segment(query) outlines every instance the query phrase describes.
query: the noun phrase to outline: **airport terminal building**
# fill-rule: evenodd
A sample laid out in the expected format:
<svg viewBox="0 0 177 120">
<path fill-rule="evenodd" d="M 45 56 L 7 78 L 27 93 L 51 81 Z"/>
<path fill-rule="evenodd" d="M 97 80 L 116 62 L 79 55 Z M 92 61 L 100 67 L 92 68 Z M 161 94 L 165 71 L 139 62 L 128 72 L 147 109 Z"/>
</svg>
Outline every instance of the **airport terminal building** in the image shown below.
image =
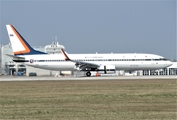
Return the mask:
<svg viewBox="0 0 177 120">
<path fill-rule="evenodd" d="M 52 71 L 40 69 L 35 68 L 26 66 L 22 64 L 13 62 L 13 61 L 10 57 L 5 54 L 8 54 L 13 55 L 13 51 L 12 50 L 10 42 L 9 44 L 5 45 L 1 45 L 0 48 L 0 74 L 7 75 L 17 75 L 19 73 L 23 73 L 23 75 L 27 75 L 28 76 L 30 72 L 34 73 L 34 72 L 38 74 L 36 75 L 51 75 L 51 73 Z M 64 48 L 64 46 L 59 44 L 59 43 L 55 41 L 56 42 L 52 42 L 52 44 L 44 46 L 45 47 L 32 47 L 36 50 L 48 53 L 49 54 L 61 54 L 60 49 L 60 48 Z M 56 70 L 55 72 L 57 72 Z"/>
<path fill-rule="evenodd" d="M 10 42 L 9 44 L 5 45 L 0 45 L 0 75 L 15 75 L 22 76 L 27 75 L 25 76 L 34 75 L 33 73 L 38 76 L 57 76 L 62 74 L 69 75 L 82 75 L 86 74 L 84 72 L 72 71 L 55 71 L 45 70 L 37 68 L 26 66 L 22 64 L 13 62 L 11 58 L 6 55 L 7 54 L 13 54 Z M 177 62 L 173 62 L 173 65 L 167 68 L 166 68 L 159 70 L 154 71 L 156 72 L 149 70 L 129 71 L 124 71 L 123 70 L 115 71 L 117 72 L 113 75 L 124 76 L 138 76 L 157 75 L 177 75 Z M 65 48 L 64 46 L 55 41 L 52 44 L 44 46 L 45 47 L 32 47 L 36 50 L 48 53 L 49 54 L 61 54 L 60 49 L 61 48 Z M 91 75 L 95 75 L 94 71 Z"/>
</svg>

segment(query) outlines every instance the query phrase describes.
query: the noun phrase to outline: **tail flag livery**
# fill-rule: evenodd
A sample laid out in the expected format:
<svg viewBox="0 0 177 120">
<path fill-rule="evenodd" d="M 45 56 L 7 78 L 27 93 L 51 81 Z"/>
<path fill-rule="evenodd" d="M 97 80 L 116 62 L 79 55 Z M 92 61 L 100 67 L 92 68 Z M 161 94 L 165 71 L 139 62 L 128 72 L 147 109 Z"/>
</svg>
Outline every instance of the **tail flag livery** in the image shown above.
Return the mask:
<svg viewBox="0 0 177 120">
<path fill-rule="evenodd" d="M 15 28 L 13 25 L 6 25 L 7 30 L 8 32 L 8 36 L 9 36 L 12 47 L 12 48 L 14 55 L 24 55 L 39 54 L 47 54 L 39 51 L 34 50 L 27 42 L 20 34 Z"/>
</svg>

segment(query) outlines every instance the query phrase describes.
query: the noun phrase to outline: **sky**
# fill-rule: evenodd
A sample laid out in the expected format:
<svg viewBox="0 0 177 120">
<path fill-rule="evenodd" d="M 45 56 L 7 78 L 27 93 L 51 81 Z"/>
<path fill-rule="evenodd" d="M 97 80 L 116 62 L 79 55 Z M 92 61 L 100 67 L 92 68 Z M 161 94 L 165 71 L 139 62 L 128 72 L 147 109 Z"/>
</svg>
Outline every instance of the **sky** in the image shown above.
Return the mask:
<svg viewBox="0 0 177 120">
<path fill-rule="evenodd" d="M 147 53 L 156 54 L 172 60 L 177 59 L 177 43 L 176 8 L 177 4 L 175 0 L 0 0 L 0 44 L 7 45 L 9 41 L 5 24 L 13 24 L 15 27 L 28 42 L 31 46 L 44 46 L 50 44 L 55 40 L 55 36 L 57 36 L 57 40 L 60 44 L 65 46 L 65 50 L 69 53 L 112 53 Z"/>
</svg>

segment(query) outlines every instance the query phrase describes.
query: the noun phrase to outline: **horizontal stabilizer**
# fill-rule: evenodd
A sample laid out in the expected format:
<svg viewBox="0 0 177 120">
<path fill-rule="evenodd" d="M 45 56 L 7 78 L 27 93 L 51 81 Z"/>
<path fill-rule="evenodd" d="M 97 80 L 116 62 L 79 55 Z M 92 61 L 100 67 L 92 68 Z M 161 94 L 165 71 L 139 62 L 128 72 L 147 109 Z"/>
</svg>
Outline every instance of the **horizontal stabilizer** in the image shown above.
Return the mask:
<svg viewBox="0 0 177 120">
<path fill-rule="evenodd" d="M 25 60 L 25 58 L 24 57 L 20 57 L 8 54 L 5 54 L 10 57 L 11 57 L 14 62 L 29 62 L 29 60 Z"/>
<path fill-rule="evenodd" d="M 17 60 L 22 59 L 26 59 L 24 57 L 20 57 L 8 54 L 5 54 L 8 56 L 14 59 L 19 59 Z"/>
</svg>

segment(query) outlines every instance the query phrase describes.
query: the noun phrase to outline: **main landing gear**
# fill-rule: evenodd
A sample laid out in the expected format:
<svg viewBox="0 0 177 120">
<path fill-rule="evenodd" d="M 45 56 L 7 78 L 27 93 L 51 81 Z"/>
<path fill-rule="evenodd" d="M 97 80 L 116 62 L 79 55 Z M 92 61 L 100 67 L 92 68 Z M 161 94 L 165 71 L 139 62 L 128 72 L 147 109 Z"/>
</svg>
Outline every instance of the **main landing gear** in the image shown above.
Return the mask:
<svg viewBox="0 0 177 120">
<path fill-rule="evenodd" d="M 89 71 L 87 71 L 86 74 L 87 77 L 90 77 L 91 76 L 91 72 Z"/>
</svg>

